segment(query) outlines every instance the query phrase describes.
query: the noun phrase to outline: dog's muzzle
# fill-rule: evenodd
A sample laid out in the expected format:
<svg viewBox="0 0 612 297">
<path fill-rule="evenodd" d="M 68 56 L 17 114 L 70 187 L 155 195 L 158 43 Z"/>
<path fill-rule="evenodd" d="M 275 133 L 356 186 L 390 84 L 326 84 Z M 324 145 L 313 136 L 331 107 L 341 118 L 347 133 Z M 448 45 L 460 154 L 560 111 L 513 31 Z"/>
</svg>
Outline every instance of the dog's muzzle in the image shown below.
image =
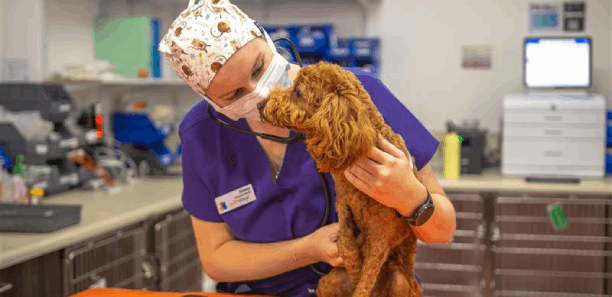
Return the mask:
<svg viewBox="0 0 612 297">
<path fill-rule="evenodd" d="M 264 122 L 266 122 L 266 120 L 264 116 L 263 111 L 265 107 L 267 99 L 258 103 L 257 104 L 257 108 L 259 112 L 261 121 Z"/>
</svg>

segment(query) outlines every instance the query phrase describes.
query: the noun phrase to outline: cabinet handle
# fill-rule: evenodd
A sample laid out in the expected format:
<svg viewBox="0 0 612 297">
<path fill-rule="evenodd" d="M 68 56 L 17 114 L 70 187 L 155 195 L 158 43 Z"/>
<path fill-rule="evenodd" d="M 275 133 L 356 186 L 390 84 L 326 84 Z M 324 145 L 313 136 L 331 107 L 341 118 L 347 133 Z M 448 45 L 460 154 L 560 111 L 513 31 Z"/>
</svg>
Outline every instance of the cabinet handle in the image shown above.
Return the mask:
<svg viewBox="0 0 612 297">
<path fill-rule="evenodd" d="M 490 225 L 490 227 L 491 241 L 494 242 L 498 241 L 500 237 L 501 232 L 499 227 L 494 223 Z"/>
<path fill-rule="evenodd" d="M 477 237 L 480 239 L 484 238 L 486 227 L 487 222 L 481 222 L 477 227 Z"/>
<path fill-rule="evenodd" d="M 6 292 L 13 288 L 13 285 L 10 283 L 0 283 L 0 293 Z"/>
<path fill-rule="evenodd" d="M 545 130 L 545 133 L 543 134 L 547 135 L 560 136 L 562 134 L 562 130 Z"/>
<path fill-rule="evenodd" d="M 544 117 L 545 121 L 552 121 L 559 122 L 563 120 L 563 117 L 561 116 L 546 116 Z"/>
<path fill-rule="evenodd" d="M 563 152 L 561 151 L 544 151 L 543 153 L 543 157 L 561 157 L 563 156 Z"/>
</svg>

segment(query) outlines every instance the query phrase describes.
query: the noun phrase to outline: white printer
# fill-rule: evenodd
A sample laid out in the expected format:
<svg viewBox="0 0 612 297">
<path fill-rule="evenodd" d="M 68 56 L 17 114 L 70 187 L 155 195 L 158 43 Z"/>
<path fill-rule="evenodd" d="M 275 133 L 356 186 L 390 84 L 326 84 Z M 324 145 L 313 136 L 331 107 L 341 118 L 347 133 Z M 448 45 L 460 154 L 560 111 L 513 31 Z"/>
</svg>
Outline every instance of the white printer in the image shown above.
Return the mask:
<svg viewBox="0 0 612 297">
<path fill-rule="evenodd" d="M 606 104 L 602 95 L 588 94 L 567 95 L 563 94 L 510 94 L 506 95 L 503 101 L 502 161 L 501 166 L 503 175 L 519 176 L 575 177 L 579 178 L 590 177 L 603 177 L 605 169 L 606 125 Z"/>
</svg>

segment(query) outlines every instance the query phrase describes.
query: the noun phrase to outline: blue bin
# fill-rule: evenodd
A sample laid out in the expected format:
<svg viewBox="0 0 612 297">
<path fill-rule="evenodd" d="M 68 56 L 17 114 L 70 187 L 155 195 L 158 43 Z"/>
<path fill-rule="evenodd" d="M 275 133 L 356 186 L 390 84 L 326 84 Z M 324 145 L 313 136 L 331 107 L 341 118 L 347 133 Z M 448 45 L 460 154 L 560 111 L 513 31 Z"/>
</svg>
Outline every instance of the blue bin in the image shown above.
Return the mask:
<svg viewBox="0 0 612 297">
<path fill-rule="evenodd" d="M 113 116 L 113 129 L 115 140 L 119 143 L 115 145 L 116 147 L 120 144 L 145 145 L 149 151 L 153 153 L 162 166 L 166 166 L 175 162 L 180 155 L 180 152 L 172 153 L 165 144 L 165 138 L 171 134 L 173 130 L 173 126 L 164 127 L 161 129 L 154 124 L 150 119 L 147 114 L 137 114 L 116 112 Z M 179 146 L 182 151 L 182 146 Z"/>
<path fill-rule="evenodd" d="M 333 33 L 333 24 L 321 24 L 319 25 L 299 25 L 296 37 L 298 40 L 297 46 L 300 54 L 325 56 L 330 47 L 330 40 Z"/>
<path fill-rule="evenodd" d="M 113 130 L 115 139 L 121 143 L 128 144 L 141 144 L 149 146 L 155 143 L 162 142 L 167 136 L 159 129 L 155 126 L 146 114 L 134 114 L 117 112 L 113 116 Z"/>
<path fill-rule="evenodd" d="M 11 164 L 11 159 L 4 151 L 2 147 L 2 145 L 0 145 L 0 166 L 2 169 L 9 170 L 10 167 L 11 169 L 12 162 Z"/>
<path fill-rule="evenodd" d="M 612 175 L 612 154 L 607 154 L 606 159 L 606 175 Z"/>
<path fill-rule="evenodd" d="M 264 29 L 268 34 L 273 41 L 278 38 L 288 38 L 296 47 L 299 53 L 299 49 L 297 35 L 299 28 L 295 26 L 263 26 Z M 293 53 L 290 46 L 287 42 L 281 41 L 277 41 L 275 45 L 282 48 L 287 51 L 292 58 L 287 60 L 292 63 L 297 63 L 297 59 Z"/>
<path fill-rule="evenodd" d="M 352 38 L 350 41 L 350 45 L 351 53 L 354 58 L 353 63 L 351 67 L 361 68 L 363 70 L 379 75 L 380 63 L 380 42 L 379 38 Z"/>
<path fill-rule="evenodd" d="M 607 145 L 608 147 L 612 147 L 612 110 L 609 110 L 607 114 Z"/>
<path fill-rule="evenodd" d="M 349 39 L 338 39 L 336 45 L 332 45 L 329 49 L 327 53 L 324 57 L 324 61 L 332 63 L 337 64 L 343 67 L 350 67 L 353 63 L 354 57 L 351 52 Z"/>
</svg>

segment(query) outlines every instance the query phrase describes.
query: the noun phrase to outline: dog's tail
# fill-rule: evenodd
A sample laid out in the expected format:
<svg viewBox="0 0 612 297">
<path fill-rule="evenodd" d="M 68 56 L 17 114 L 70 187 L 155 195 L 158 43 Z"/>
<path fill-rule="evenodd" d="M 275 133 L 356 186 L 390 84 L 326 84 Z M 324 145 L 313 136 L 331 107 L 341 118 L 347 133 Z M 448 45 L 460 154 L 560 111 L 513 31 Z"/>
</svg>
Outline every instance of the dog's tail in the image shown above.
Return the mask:
<svg viewBox="0 0 612 297">
<path fill-rule="evenodd" d="M 374 241 L 366 241 L 363 247 L 364 249 L 364 255 L 363 266 L 361 270 L 362 274 L 360 278 L 352 297 L 371 297 L 376 284 L 383 266 L 387 260 L 390 253 L 390 248 L 387 244 L 384 247 L 379 245 Z"/>
</svg>

